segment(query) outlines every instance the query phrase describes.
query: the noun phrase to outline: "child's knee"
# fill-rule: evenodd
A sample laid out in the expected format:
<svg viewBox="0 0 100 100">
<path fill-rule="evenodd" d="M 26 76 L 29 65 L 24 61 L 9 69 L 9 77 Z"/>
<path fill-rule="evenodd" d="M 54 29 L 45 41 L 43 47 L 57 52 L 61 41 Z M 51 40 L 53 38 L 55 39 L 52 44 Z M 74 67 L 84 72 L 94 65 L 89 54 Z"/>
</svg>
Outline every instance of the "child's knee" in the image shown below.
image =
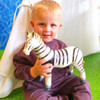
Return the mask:
<svg viewBox="0 0 100 100">
<path fill-rule="evenodd" d="M 36 91 L 33 93 L 31 95 L 32 100 L 47 100 L 48 97 L 50 97 L 50 94 L 47 92 L 41 90 L 37 91 L 39 90 Z"/>
<path fill-rule="evenodd" d="M 84 86 L 85 90 L 88 90 L 86 91 L 91 92 L 91 89 L 88 81 L 86 79 L 85 82 L 83 86 Z"/>
<path fill-rule="evenodd" d="M 86 80 L 85 79 L 85 83 L 80 83 L 74 86 L 74 91 L 80 91 L 83 92 L 81 91 L 86 92 L 91 92 L 90 86 L 88 81 Z"/>
</svg>

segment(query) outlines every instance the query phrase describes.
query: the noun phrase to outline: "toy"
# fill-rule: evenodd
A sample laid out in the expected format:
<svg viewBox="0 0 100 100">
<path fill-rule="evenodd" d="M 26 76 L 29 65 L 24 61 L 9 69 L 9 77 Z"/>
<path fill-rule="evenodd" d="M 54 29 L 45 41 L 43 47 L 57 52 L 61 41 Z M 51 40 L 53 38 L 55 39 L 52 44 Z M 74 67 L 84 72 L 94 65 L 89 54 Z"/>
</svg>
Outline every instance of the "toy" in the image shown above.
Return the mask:
<svg viewBox="0 0 100 100">
<path fill-rule="evenodd" d="M 73 72 L 74 67 L 79 71 L 80 75 L 80 82 L 83 83 L 85 82 L 85 77 L 86 79 L 84 68 L 82 66 L 83 58 L 81 50 L 79 48 L 72 46 L 67 47 L 63 49 L 57 50 L 51 50 L 48 46 L 47 47 L 44 43 L 41 38 L 37 33 L 33 32 L 31 33 L 30 33 L 26 36 L 28 37 L 25 43 L 25 46 L 23 50 L 24 54 L 29 55 L 32 50 L 34 49 L 35 53 L 36 53 L 37 57 L 39 60 L 44 59 L 45 59 L 48 61 L 44 64 L 48 63 L 52 63 L 54 67 L 59 68 L 63 68 L 69 66 L 69 74 L 70 76 Z M 51 77 L 47 78 L 45 78 L 45 83 L 47 92 L 49 89 L 50 91 L 51 83 Z M 41 81 L 43 77 L 42 75 L 41 79 Z"/>
</svg>

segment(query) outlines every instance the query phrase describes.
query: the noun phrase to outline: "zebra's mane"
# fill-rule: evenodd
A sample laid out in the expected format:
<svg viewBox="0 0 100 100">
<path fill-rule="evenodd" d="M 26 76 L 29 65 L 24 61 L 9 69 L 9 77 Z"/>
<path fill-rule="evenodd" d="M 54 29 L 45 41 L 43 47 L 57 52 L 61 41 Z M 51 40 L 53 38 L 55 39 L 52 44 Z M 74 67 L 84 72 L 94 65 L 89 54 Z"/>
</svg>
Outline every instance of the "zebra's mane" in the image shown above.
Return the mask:
<svg viewBox="0 0 100 100">
<path fill-rule="evenodd" d="M 36 32 L 31 32 L 30 34 L 28 31 L 27 40 L 28 42 L 30 39 L 30 43 L 31 43 L 35 46 L 35 50 L 39 45 L 40 47 L 41 43 L 44 44 L 44 43 L 41 37 L 40 38 L 40 34 L 39 36 Z"/>
</svg>

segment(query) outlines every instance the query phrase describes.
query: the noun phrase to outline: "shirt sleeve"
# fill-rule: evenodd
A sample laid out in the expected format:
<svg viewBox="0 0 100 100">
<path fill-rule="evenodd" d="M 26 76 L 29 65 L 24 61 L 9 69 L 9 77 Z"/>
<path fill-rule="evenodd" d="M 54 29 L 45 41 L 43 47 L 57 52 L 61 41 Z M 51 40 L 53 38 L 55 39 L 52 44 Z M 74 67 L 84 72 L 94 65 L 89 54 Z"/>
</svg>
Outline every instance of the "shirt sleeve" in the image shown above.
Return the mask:
<svg viewBox="0 0 100 100">
<path fill-rule="evenodd" d="M 14 74 L 17 79 L 30 81 L 34 79 L 31 75 L 30 73 L 30 69 L 34 64 L 36 60 L 36 57 L 33 57 L 33 55 L 29 55 L 29 56 L 24 55 L 23 51 L 23 47 L 19 52 L 15 54 L 13 58 L 13 62 L 15 66 L 15 69 Z M 35 56 L 35 55 L 34 54 L 34 56 Z"/>
</svg>

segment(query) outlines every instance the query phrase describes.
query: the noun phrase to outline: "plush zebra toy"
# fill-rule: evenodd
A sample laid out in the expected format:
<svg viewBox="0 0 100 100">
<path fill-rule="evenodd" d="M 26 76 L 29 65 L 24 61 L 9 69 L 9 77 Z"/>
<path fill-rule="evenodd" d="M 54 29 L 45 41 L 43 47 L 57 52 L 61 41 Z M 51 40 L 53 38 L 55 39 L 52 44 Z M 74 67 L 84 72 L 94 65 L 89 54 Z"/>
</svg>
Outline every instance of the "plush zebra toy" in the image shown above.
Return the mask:
<svg viewBox="0 0 100 100">
<path fill-rule="evenodd" d="M 46 63 L 52 63 L 53 66 L 59 68 L 63 68 L 69 66 L 69 74 L 70 76 L 73 72 L 74 67 L 79 71 L 80 77 L 80 82 L 83 83 L 85 82 L 85 77 L 86 79 L 85 72 L 82 66 L 83 58 L 81 50 L 79 48 L 72 46 L 67 47 L 63 49 L 57 50 L 52 50 L 45 44 L 44 43 L 41 38 L 37 33 L 33 32 L 32 33 L 28 33 L 26 43 L 25 41 L 25 46 L 23 50 L 24 54 L 29 55 L 32 50 L 34 49 L 35 52 L 37 57 L 39 60 L 44 59 L 48 60 L 47 61 Z M 47 78 L 45 78 L 46 91 L 47 89 L 48 91 L 51 87 L 51 77 Z M 43 79 L 43 76 L 41 76 L 41 79 Z"/>
</svg>

